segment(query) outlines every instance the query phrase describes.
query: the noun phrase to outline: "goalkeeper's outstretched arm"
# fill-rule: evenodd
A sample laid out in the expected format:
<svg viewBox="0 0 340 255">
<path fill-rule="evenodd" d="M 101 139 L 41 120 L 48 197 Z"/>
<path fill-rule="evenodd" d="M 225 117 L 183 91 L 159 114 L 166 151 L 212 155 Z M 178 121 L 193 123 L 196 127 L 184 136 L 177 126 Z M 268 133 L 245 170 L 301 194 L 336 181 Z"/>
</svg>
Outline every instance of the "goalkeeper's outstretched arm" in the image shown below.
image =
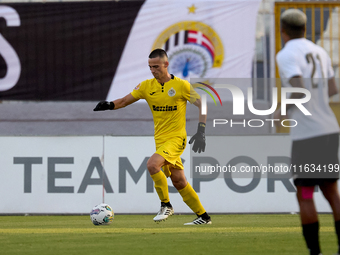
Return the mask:
<svg viewBox="0 0 340 255">
<path fill-rule="evenodd" d="M 127 106 L 139 100 L 137 99 L 135 99 L 130 93 L 124 97 L 110 102 L 108 101 L 100 101 L 97 105 L 93 110 L 94 111 L 115 110 L 126 107 Z"/>
</svg>

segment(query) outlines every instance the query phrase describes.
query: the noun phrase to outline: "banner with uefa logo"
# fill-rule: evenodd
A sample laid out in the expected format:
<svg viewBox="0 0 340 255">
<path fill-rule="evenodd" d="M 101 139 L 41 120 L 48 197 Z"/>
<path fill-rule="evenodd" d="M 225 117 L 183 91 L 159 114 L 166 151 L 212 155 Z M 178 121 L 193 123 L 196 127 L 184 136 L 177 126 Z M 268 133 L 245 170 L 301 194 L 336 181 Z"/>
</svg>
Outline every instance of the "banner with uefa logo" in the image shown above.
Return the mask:
<svg viewBox="0 0 340 255">
<path fill-rule="evenodd" d="M 256 19 L 260 0 L 240 1 L 231 0 L 223 1 L 169 1 L 165 3 L 153 0 L 149 0 L 144 3 L 140 10 L 132 28 L 125 47 L 106 100 L 111 100 L 127 95 L 138 84 L 143 80 L 152 78 L 147 62 L 147 56 L 154 48 L 161 48 L 167 51 L 169 59 L 169 72 L 181 78 L 188 80 L 192 78 L 251 78 L 252 60 L 254 54 L 255 44 Z M 243 91 L 252 84 L 243 83 Z"/>
</svg>

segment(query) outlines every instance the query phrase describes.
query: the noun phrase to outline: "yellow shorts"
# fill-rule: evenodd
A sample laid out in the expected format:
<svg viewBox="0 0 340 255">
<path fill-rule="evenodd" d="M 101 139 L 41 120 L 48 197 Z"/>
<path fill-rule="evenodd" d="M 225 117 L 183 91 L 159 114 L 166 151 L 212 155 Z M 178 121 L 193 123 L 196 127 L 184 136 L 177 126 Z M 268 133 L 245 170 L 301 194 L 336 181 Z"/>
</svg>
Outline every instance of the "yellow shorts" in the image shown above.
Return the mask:
<svg viewBox="0 0 340 255">
<path fill-rule="evenodd" d="M 162 143 L 156 143 L 156 153 L 162 156 L 167 162 L 167 164 L 162 167 L 162 168 L 164 172 L 167 177 L 171 176 L 171 173 L 170 168 L 180 169 L 184 169 L 181 158 L 180 157 L 184 150 L 186 146 L 186 138 L 180 137 L 174 137 L 169 139 L 168 139 Z"/>
</svg>

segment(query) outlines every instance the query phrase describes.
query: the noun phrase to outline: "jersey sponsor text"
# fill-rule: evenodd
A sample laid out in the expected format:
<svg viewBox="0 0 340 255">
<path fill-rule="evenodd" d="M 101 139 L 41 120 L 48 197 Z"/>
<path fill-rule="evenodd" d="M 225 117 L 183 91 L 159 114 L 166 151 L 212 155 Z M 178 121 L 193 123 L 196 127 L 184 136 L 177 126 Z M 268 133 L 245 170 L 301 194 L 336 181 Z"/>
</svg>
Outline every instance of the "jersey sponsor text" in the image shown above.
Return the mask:
<svg viewBox="0 0 340 255">
<path fill-rule="evenodd" d="M 167 106 L 169 105 L 163 106 L 157 106 L 153 105 L 153 111 L 177 111 L 177 105 L 173 106 Z"/>
</svg>

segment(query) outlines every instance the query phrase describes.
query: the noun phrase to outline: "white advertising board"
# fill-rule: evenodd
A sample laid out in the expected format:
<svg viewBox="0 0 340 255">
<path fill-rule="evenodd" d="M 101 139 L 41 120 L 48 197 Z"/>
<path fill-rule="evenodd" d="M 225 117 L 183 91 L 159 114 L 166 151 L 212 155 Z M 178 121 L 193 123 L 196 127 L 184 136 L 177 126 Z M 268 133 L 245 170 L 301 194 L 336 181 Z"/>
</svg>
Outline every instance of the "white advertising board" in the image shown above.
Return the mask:
<svg viewBox="0 0 340 255">
<path fill-rule="evenodd" d="M 97 136 L 95 137 L 0 137 L 0 191 L 1 195 L 0 214 L 33 213 L 52 214 L 89 213 L 93 206 L 104 201 L 112 206 L 116 213 L 157 213 L 160 205 L 157 194 L 154 189 L 152 180 L 147 171 L 146 164 L 148 159 L 155 151 L 153 137 L 123 137 Z M 258 213 L 297 212 L 298 208 L 295 196 L 295 190 L 291 179 L 282 178 L 278 175 L 256 179 L 251 176 L 247 178 L 223 178 L 223 175 L 206 178 L 198 178 L 197 173 L 190 175 L 190 161 L 204 158 L 204 154 L 192 154 L 188 145 L 182 156 L 184 163 L 186 177 L 197 192 L 205 209 L 212 213 Z M 219 137 L 207 137 L 207 152 L 217 143 L 231 144 L 220 155 L 216 155 L 216 159 L 223 166 L 235 161 L 238 165 L 247 165 L 250 161 L 259 164 L 286 164 L 289 160 L 291 142 L 288 136 L 223 136 Z M 171 203 L 177 213 L 187 213 L 191 212 L 168 179 Z M 318 212 L 330 212 L 330 207 L 320 193 L 316 191 L 315 196 Z"/>
</svg>

